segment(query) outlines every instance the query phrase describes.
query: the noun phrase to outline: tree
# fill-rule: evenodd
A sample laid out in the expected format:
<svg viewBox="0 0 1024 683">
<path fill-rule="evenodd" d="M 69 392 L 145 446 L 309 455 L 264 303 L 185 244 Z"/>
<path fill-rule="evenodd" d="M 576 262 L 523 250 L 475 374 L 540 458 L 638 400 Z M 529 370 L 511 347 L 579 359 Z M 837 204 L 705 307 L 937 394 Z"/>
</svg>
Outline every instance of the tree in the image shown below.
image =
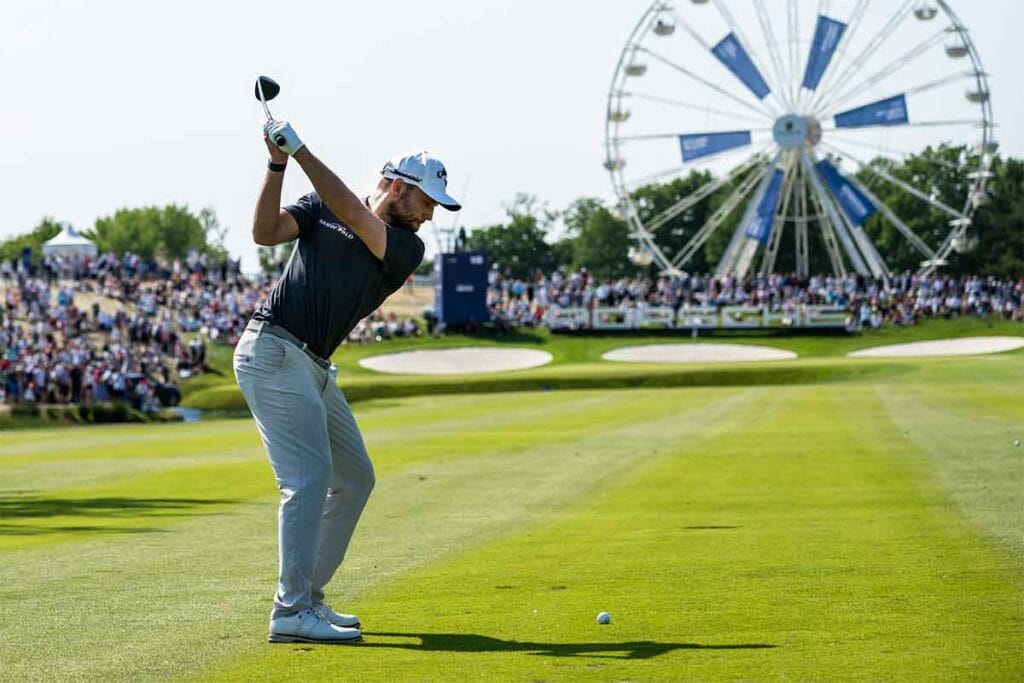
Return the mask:
<svg viewBox="0 0 1024 683">
<path fill-rule="evenodd" d="M 260 266 L 262 273 L 276 274 L 281 272 L 289 257 L 294 247 L 295 240 L 268 247 L 260 246 L 257 253 Z"/>
<path fill-rule="evenodd" d="M 40 262 L 42 253 L 42 244 L 59 234 L 65 224 L 48 217 L 44 217 L 39 224 L 28 233 L 10 238 L 0 244 L 0 259 L 8 261 L 12 259 L 20 260 L 24 247 L 32 248 L 33 259 L 36 263 Z"/>
<path fill-rule="evenodd" d="M 673 258 L 696 234 L 725 202 L 735 189 L 733 183 L 727 183 L 685 211 L 673 217 L 656 230 L 656 242 L 667 257 Z M 635 190 L 632 197 L 642 221 L 646 225 L 714 179 L 709 171 L 692 171 L 689 175 L 675 179 L 668 183 L 646 185 Z M 691 272 L 708 272 L 714 269 L 724 252 L 742 214 L 742 203 L 739 208 L 731 212 L 682 269 Z"/>
<path fill-rule="evenodd" d="M 191 250 L 218 255 L 224 247 L 216 242 L 223 239 L 223 233 L 212 209 L 206 208 L 197 216 L 183 206 L 169 205 L 164 207 L 122 208 L 110 216 L 97 218 L 94 230 L 85 234 L 96 242 L 101 252 L 109 251 L 119 254 L 129 251 L 147 259 L 160 255 L 169 258 L 182 258 Z"/>
<path fill-rule="evenodd" d="M 228 252 L 225 243 L 227 232 L 227 227 L 220 225 L 219 220 L 213 208 L 208 206 L 203 208 L 200 212 L 198 217 L 206 237 L 207 247 L 207 252 L 219 258 L 227 258 Z"/>
<path fill-rule="evenodd" d="M 1018 278 L 1024 276 L 1024 160 L 996 158 L 992 167 L 994 177 L 991 182 L 991 203 L 979 209 L 974 216 L 974 229 L 979 239 L 977 248 L 965 254 L 953 253 L 950 257 L 949 271 L 958 274 L 979 274 Z"/>
<path fill-rule="evenodd" d="M 506 209 L 509 222 L 474 229 L 468 235 L 467 248 L 472 251 L 483 251 L 487 253 L 489 262 L 503 270 L 507 269 L 516 277 L 528 277 L 536 271 L 549 273 L 563 265 L 556 250 L 545 238 L 557 216 L 540 205 L 536 197 L 519 194 Z"/>
<path fill-rule="evenodd" d="M 596 198 L 584 198 L 575 201 L 565 212 L 563 219 L 567 231 L 573 269 L 585 267 L 598 278 L 618 278 L 632 275 L 637 269 L 626 257 L 632 242 L 629 236 L 629 228 L 625 221 L 617 218 Z"/>
</svg>

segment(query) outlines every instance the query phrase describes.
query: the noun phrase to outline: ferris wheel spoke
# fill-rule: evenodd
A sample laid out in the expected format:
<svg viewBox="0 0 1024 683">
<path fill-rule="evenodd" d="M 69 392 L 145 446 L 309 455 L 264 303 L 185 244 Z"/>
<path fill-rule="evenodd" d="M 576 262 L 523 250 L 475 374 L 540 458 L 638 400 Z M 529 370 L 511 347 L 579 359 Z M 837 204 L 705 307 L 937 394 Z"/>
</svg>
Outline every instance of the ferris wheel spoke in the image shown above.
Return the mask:
<svg viewBox="0 0 1024 683">
<path fill-rule="evenodd" d="M 976 77 L 975 71 L 957 73 L 916 86 L 896 95 L 832 115 L 831 113 L 822 115 L 821 118 L 833 116 L 837 128 L 851 128 L 884 125 L 895 125 L 910 124 L 906 97 L 934 90 L 969 77 Z"/>
<path fill-rule="evenodd" d="M 798 108 L 799 92 L 797 81 L 797 76 L 800 67 L 799 48 L 799 0 L 787 0 L 787 48 L 789 63 L 789 77 L 788 82 L 790 89 L 790 96 L 795 108 Z"/>
<path fill-rule="evenodd" d="M 671 139 L 680 139 L 688 141 L 695 141 L 695 144 L 709 147 L 710 151 L 683 157 L 685 162 L 701 157 L 715 154 L 751 144 L 753 133 L 764 133 L 771 132 L 772 128 L 766 127 L 739 131 L 717 132 L 694 134 L 676 132 L 658 133 L 642 133 L 617 136 L 616 141 L 621 143 L 628 142 L 649 141 Z M 688 151 L 684 146 L 684 152 Z"/>
<path fill-rule="evenodd" d="M 968 219 L 968 216 L 909 184 L 875 165 L 869 164 L 833 144 L 822 142 L 822 146 L 826 147 L 841 157 L 850 160 L 860 168 L 887 181 L 913 196 L 928 204 L 934 208 L 946 213 L 956 219 Z"/>
<path fill-rule="evenodd" d="M 646 54 L 667 66 L 714 91 L 730 99 L 744 107 L 760 115 L 775 118 L 774 114 L 761 103 L 761 108 L 730 92 L 713 82 L 698 75 L 692 71 L 654 51 L 640 45 L 636 50 Z"/>
<path fill-rule="evenodd" d="M 711 235 L 765 177 L 773 167 L 773 163 L 764 163 L 757 171 L 749 175 L 708 220 L 698 230 L 677 254 L 672 262 L 673 266 L 681 269 L 688 263 L 704 244 Z"/>
<path fill-rule="evenodd" d="M 830 91 L 832 83 L 844 83 L 874 55 L 877 50 L 883 45 L 910 14 L 913 0 L 903 0 L 894 14 L 883 28 L 868 44 L 861 53 L 850 62 L 843 71 L 833 70 L 833 74 L 840 73 L 840 75 L 827 79 L 825 86 L 818 91 L 818 96 L 811 102 L 810 110 L 817 110 Z"/>
<path fill-rule="evenodd" d="M 827 15 L 828 7 L 824 2 L 819 4 L 814 34 L 807 58 L 806 67 L 802 81 L 799 102 L 801 109 L 805 108 L 806 101 L 812 101 L 825 90 L 835 74 L 835 70 L 842 61 L 867 9 L 869 0 L 859 0 L 846 23 Z"/>
<path fill-rule="evenodd" d="M 846 267 L 830 214 L 822 203 L 820 195 L 816 193 L 808 168 L 810 164 L 805 164 L 801 154 L 802 201 L 805 213 L 808 205 L 812 206 L 818 218 L 817 223 L 832 266 L 833 272 L 845 278 L 847 274 Z M 809 273 L 809 255 L 806 230 L 807 226 L 807 218 L 804 222 L 803 247 L 803 264 L 805 273 Z"/>
<path fill-rule="evenodd" d="M 764 5 L 764 0 L 755 0 L 755 7 L 768 50 L 769 57 L 778 80 L 778 93 L 786 111 L 792 111 L 794 104 L 790 98 L 787 86 L 789 81 L 784 74 L 783 60 L 779 51 L 774 32 L 767 10 Z"/>
<path fill-rule="evenodd" d="M 822 128 L 822 133 L 845 133 L 852 134 L 860 132 L 872 132 L 878 128 L 923 128 L 946 127 L 971 127 L 982 128 L 986 123 L 984 119 L 956 119 L 958 120 L 934 121 L 925 121 L 887 124 L 881 123 L 872 125 L 848 126 L 833 128 Z"/>
<path fill-rule="evenodd" d="M 938 257 L 935 251 L 930 248 L 892 209 L 871 192 L 869 188 L 854 176 L 847 176 L 847 180 L 862 193 L 878 209 L 879 213 L 905 237 L 910 244 L 929 260 L 936 260 Z"/>
<path fill-rule="evenodd" d="M 674 218 L 688 210 L 723 187 L 734 182 L 762 163 L 764 159 L 762 152 L 751 157 L 745 162 L 740 165 L 729 174 L 713 179 L 658 214 L 650 218 L 646 223 L 649 231 L 654 232 Z"/>
<path fill-rule="evenodd" d="M 738 23 L 721 0 L 713 0 L 719 13 L 729 26 L 731 32 L 711 50 L 715 56 L 763 102 L 769 95 L 785 109 L 786 105 L 779 92 L 783 82 L 771 84 L 767 82 L 769 75 L 752 48 L 752 43 L 747 39 Z M 772 115 L 777 117 L 780 113 L 773 110 Z"/>
<path fill-rule="evenodd" d="M 839 96 L 824 100 L 818 111 L 825 111 L 833 109 L 862 93 L 867 92 L 870 88 L 906 67 L 940 42 L 948 33 L 948 29 L 942 29 L 899 58 L 871 76 L 865 79 Z"/>
<path fill-rule="evenodd" d="M 695 170 L 706 164 L 719 160 L 725 157 L 745 149 L 737 146 L 737 148 L 725 151 L 717 155 L 705 157 L 694 163 L 675 165 L 657 172 L 649 174 L 630 180 L 624 180 L 622 184 L 623 189 L 628 190 L 633 190 L 643 186 L 681 173 L 687 170 Z M 766 146 L 753 156 L 756 157 L 763 154 L 770 146 Z"/>
<path fill-rule="evenodd" d="M 837 205 L 826 186 L 830 184 L 830 179 L 825 177 L 823 170 L 816 164 L 812 153 L 805 151 L 803 155 L 805 167 L 810 178 L 812 187 L 819 200 L 829 217 L 830 222 L 849 260 L 858 274 L 867 275 L 869 271 L 874 269 L 870 268 L 853 233 L 854 228 L 850 225 L 844 208 Z"/>
<path fill-rule="evenodd" d="M 899 163 L 912 156 L 925 162 L 953 170 L 958 170 L 962 167 L 956 163 L 923 155 L 918 152 L 909 152 L 882 145 L 866 143 L 862 141 L 842 138 L 838 141 L 845 145 L 850 145 L 880 153 L 885 157 Z M 866 132 L 866 129 L 833 129 L 829 131 L 834 135 L 840 135 L 847 133 Z"/>
<path fill-rule="evenodd" d="M 766 116 L 754 117 L 746 114 L 742 114 L 732 111 L 700 106 L 689 102 L 637 92 L 627 91 L 623 91 L 618 94 L 622 97 L 628 97 L 681 108 L 704 113 L 721 115 L 750 122 L 763 123 Z"/>
<path fill-rule="evenodd" d="M 795 180 L 797 164 L 796 159 L 797 154 L 793 151 L 788 158 L 782 194 L 782 201 L 778 211 L 774 217 L 772 225 L 762 257 L 761 266 L 758 272 L 760 276 L 766 276 L 774 271 L 776 261 L 786 220 L 789 213 L 791 202 L 795 204 Z"/>
</svg>

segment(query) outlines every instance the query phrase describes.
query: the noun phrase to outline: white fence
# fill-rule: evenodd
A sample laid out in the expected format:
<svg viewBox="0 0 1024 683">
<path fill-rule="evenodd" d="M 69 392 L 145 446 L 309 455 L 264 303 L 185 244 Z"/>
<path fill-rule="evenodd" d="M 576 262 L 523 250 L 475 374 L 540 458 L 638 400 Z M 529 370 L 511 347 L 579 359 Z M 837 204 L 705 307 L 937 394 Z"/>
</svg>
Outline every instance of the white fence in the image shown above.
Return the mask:
<svg viewBox="0 0 1024 683">
<path fill-rule="evenodd" d="M 684 307 L 677 311 L 667 307 L 634 308 L 600 307 L 591 311 L 584 308 L 553 308 L 545 315 L 544 324 L 553 331 L 595 330 L 600 331 L 662 330 L 699 330 L 787 329 L 845 329 L 848 314 L 845 308 L 830 306 L 804 306 L 779 310 L 771 310 L 755 307 L 731 306 L 719 309 L 714 307 Z"/>
</svg>

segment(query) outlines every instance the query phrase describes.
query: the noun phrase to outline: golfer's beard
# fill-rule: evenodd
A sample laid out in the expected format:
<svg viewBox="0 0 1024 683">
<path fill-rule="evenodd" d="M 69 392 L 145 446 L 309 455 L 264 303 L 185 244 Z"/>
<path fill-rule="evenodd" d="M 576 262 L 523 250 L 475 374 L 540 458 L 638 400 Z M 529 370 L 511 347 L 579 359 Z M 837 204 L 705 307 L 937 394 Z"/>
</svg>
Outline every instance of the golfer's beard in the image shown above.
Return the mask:
<svg viewBox="0 0 1024 683">
<path fill-rule="evenodd" d="M 385 223 L 394 227 L 413 232 L 417 232 L 418 226 L 414 222 L 403 214 L 399 207 L 389 207 L 382 217 Z"/>
</svg>

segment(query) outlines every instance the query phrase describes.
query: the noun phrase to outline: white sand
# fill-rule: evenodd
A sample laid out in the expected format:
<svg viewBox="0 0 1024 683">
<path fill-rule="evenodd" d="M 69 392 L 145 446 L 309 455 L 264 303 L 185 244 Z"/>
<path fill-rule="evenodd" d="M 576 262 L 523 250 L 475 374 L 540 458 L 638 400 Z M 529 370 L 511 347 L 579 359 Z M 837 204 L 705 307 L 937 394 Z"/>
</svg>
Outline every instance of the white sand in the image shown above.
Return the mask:
<svg viewBox="0 0 1024 683">
<path fill-rule="evenodd" d="M 601 358 L 611 361 L 657 363 L 705 363 L 791 360 L 797 358 L 797 354 L 793 352 L 769 347 L 731 344 L 693 343 L 695 344 L 674 344 L 635 346 L 619 348 L 605 353 Z"/>
<path fill-rule="evenodd" d="M 1003 352 L 1024 348 L 1024 337 L 974 337 L 920 342 L 876 347 L 848 353 L 850 357 L 882 358 L 887 357 L 916 357 L 976 355 Z"/>
<path fill-rule="evenodd" d="M 442 375 L 454 375 L 518 370 L 536 367 L 550 363 L 554 359 L 550 353 L 536 350 L 481 347 L 436 350 L 419 350 L 374 356 L 358 361 L 361 366 L 380 372 L 403 374 Z"/>
</svg>

